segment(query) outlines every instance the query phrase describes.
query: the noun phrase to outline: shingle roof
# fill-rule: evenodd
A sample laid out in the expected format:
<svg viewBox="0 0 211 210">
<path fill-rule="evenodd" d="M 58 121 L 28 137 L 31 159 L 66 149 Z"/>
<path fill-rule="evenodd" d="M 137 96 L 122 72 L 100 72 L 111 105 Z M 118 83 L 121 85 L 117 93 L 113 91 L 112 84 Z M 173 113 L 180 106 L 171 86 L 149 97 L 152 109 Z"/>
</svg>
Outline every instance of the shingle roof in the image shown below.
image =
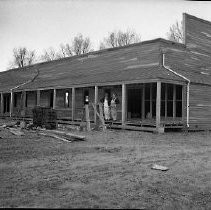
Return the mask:
<svg viewBox="0 0 211 210">
<path fill-rule="evenodd" d="M 185 81 L 180 77 L 179 77 L 160 66 L 160 61 L 161 57 L 160 46 L 161 42 L 179 47 L 184 45 L 174 43 L 161 39 L 154 40 L 114 49 L 109 49 L 97 52 L 90 53 L 82 56 L 76 56 L 55 61 L 38 64 L 22 69 L 15 69 L 0 73 L 0 91 L 8 91 L 18 85 L 32 79 L 37 74 L 37 70 L 39 70 L 39 75 L 33 83 L 27 84 L 18 89 L 32 89 L 54 87 L 70 87 L 76 85 L 90 84 L 90 86 L 96 84 L 102 84 L 108 82 L 116 82 L 137 80 L 146 79 L 166 79 L 170 80 Z"/>
</svg>

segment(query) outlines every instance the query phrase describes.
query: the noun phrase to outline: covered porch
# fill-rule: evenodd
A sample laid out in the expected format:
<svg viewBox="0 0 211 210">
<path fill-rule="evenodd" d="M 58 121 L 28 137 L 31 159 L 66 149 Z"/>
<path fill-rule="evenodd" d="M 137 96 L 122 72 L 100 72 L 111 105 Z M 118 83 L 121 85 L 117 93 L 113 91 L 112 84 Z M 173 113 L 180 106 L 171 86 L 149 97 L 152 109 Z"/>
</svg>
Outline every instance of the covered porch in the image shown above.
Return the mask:
<svg viewBox="0 0 211 210">
<path fill-rule="evenodd" d="M 1 93 L 1 116 L 14 116 L 21 115 L 27 117 L 32 117 L 32 109 L 36 106 L 47 106 L 57 110 L 58 120 L 65 120 L 71 123 L 76 123 L 83 120 L 84 101 L 85 95 L 89 95 L 90 119 L 92 123 L 95 123 L 97 115 L 94 110 L 91 104 L 97 104 L 104 96 L 106 92 L 112 93 L 115 92 L 120 102 L 117 106 L 117 121 L 113 122 L 106 122 L 112 127 L 139 130 L 151 130 L 149 129 L 163 130 L 166 128 L 182 128 L 185 126 L 186 100 L 186 83 L 174 83 L 167 81 L 163 81 L 153 80 L 155 81 L 150 81 L 127 83 L 111 84 L 101 85 L 99 84 L 94 86 L 44 89 L 6 93 Z"/>
</svg>

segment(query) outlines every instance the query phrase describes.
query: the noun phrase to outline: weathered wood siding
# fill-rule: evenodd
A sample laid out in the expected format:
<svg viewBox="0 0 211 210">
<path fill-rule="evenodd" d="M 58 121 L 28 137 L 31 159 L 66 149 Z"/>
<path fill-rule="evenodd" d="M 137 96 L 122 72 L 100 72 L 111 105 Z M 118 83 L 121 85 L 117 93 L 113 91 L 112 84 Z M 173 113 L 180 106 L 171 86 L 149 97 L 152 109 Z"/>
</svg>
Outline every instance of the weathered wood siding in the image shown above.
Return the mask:
<svg viewBox="0 0 211 210">
<path fill-rule="evenodd" d="M 205 86 L 195 84 L 191 84 L 190 87 L 190 129 L 211 129 L 211 86 Z"/>
<path fill-rule="evenodd" d="M 192 16 L 188 14 L 184 14 L 185 28 L 185 43 L 188 49 L 189 49 L 193 52 L 195 52 L 198 54 L 200 53 L 201 55 L 205 54 L 206 55 L 211 55 L 211 22 Z"/>
</svg>

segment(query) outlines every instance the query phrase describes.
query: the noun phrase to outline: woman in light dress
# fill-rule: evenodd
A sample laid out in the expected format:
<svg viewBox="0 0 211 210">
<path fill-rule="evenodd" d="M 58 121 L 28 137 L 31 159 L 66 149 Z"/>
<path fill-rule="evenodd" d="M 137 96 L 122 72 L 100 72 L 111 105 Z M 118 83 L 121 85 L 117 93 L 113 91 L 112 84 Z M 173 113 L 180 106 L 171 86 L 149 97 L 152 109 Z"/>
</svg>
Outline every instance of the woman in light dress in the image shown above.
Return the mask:
<svg viewBox="0 0 211 210">
<path fill-rule="evenodd" d="M 110 105 L 111 113 L 112 120 L 115 121 L 117 120 L 117 104 L 119 104 L 119 99 L 118 99 L 116 94 L 114 93 L 113 92 Z"/>
<path fill-rule="evenodd" d="M 105 120 L 110 120 L 110 105 L 111 101 L 108 93 L 105 93 L 105 97 L 100 100 L 101 102 L 102 104 L 103 102 L 103 108 Z"/>
</svg>

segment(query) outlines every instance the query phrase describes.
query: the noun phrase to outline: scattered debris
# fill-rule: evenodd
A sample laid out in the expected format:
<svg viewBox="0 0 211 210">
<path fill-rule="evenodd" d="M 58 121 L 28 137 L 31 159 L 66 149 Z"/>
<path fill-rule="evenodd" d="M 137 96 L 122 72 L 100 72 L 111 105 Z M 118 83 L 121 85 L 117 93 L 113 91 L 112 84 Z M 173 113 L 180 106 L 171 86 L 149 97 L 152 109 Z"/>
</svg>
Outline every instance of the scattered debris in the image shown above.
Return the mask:
<svg viewBox="0 0 211 210">
<path fill-rule="evenodd" d="M 13 134 L 18 136 L 22 136 L 25 135 L 24 132 L 19 130 L 20 129 L 13 128 L 9 128 L 9 131 Z"/>
<path fill-rule="evenodd" d="M 84 141 L 85 140 L 85 136 L 83 136 L 75 134 L 68 132 L 56 130 L 52 130 L 49 132 L 53 132 L 59 135 L 65 136 L 67 138 L 71 138 L 71 139 Z"/>
<path fill-rule="evenodd" d="M 152 169 L 164 171 L 166 171 L 170 169 L 167 167 L 155 164 L 153 164 Z"/>
<path fill-rule="evenodd" d="M 29 130 L 32 132 L 37 132 L 38 130 L 38 134 L 51 137 L 62 140 L 63 141 L 69 142 L 76 141 L 83 141 L 85 140 L 85 136 L 83 136 L 75 134 L 68 132 L 68 130 L 66 127 L 65 130 L 49 130 L 45 125 L 41 127 L 34 124 L 32 123 L 34 122 L 27 122 L 24 120 L 21 121 L 16 121 L 6 122 L 1 125 L 0 124 L 0 129 L 5 129 L 9 130 L 12 134 L 19 136 L 21 136 L 25 135 L 24 130 Z M 67 127 L 70 129 L 75 128 L 73 129 L 77 128 L 72 126 L 72 127 L 68 125 Z"/>
<path fill-rule="evenodd" d="M 26 128 L 26 122 L 25 121 L 21 121 L 20 123 L 20 127 L 21 129 Z"/>
<path fill-rule="evenodd" d="M 12 121 L 10 122 L 4 123 L 4 124 L 0 126 L 2 128 L 12 127 L 16 127 L 18 123 L 19 122 Z"/>
</svg>

